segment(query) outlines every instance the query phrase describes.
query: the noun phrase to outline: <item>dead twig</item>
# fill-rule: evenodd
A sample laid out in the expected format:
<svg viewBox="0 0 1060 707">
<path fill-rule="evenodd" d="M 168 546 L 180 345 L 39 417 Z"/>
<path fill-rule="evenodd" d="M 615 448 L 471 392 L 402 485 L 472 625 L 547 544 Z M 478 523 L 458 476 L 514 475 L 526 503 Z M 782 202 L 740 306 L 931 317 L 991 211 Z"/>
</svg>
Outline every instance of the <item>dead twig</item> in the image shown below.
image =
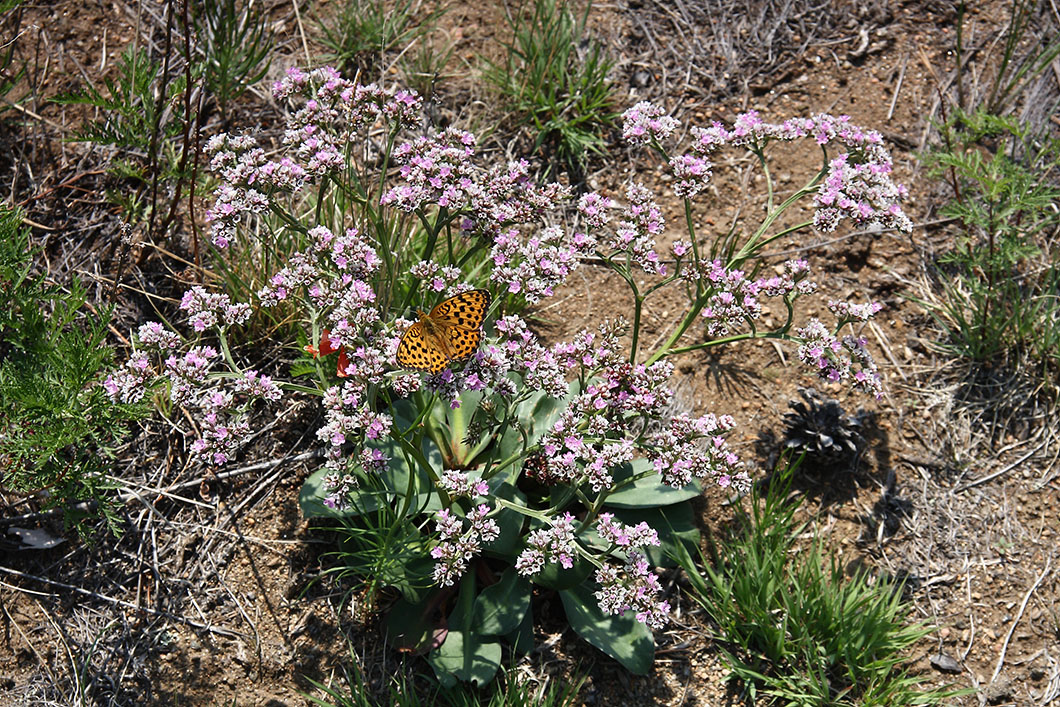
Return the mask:
<svg viewBox="0 0 1060 707">
<path fill-rule="evenodd" d="M 139 607 L 132 603 L 87 590 L 80 587 L 33 575 L 0 565 L 0 572 L 39 582 L 75 592 L 135 611 L 141 611 L 182 623 L 196 629 L 203 630 L 230 638 L 251 638 L 245 634 L 203 624 L 169 612 L 146 607 Z"/>
<path fill-rule="evenodd" d="M 893 117 L 898 97 L 901 90 L 909 58 L 909 54 L 905 54 L 903 60 L 892 98 L 889 108 L 886 120 L 890 121 Z"/>
<path fill-rule="evenodd" d="M 1046 445 L 1049 440 L 1043 440 L 1043 442 L 1019 459 L 998 471 L 965 484 L 954 489 L 954 493 L 959 493 L 983 484 L 1003 475 L 1015 468 L 1034 455 Z"/>
<path fill-rule="evenodd" d="M 1031 597 L 1041 583 L 1051 570 L 1051 562 L 1052 558 L 1051 556 L 1046 559 L 1045 567 L 1042 572 L 1035 580 L 1023 599 L 1018 612 L 1010 625 L 1000 652 L 998 658 L 993 674 L 990 681 L 992 684 L 996 680 L 1003 666 L 1008 647 L 1016 627 L 1025 612 L 1028 603 Z"/>
</svg>

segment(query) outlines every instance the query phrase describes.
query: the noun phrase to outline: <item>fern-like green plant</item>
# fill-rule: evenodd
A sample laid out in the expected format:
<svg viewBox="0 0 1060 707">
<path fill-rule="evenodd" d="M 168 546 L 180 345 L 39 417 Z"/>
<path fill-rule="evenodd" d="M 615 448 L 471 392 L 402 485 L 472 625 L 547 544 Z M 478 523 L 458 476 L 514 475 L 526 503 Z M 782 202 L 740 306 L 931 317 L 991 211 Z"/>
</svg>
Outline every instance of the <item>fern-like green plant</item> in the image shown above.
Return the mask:
<svg viewBox="0 0 1060 707">
<path fill-rule="evenodd" d="M 12 92 L 25 73 L 25 65 L 17 65 L 15 58 L 15 49 L 22 25 L 22 15 L 21 6 L 24 0 L 0 0 L 0 36 L 8 38 L 0 42 L 0 116 L 9 108 L 8 94 Z"/>
<path fill-rule="evenodd" d="M 272 47 L 271 36 L 266 27 L 267 18 L 261 13 L 253 10 L 249 3 L 240 7 L 236 0 L 220 0 L 203 4 L 201 10 L 195 17 L 196 33 L 200 39 L 201 63 L 199 69 L 209 93 L 215 98 L 223 120 L 227 121 L 229 104 L 265 76 L 271 63 L 270 54 Z"/>
<path fill-rule="evenodd" d="M 166 109 L 184 90 L 184 78 L 176 76 L 165 86 L 159 86 L 162 63 L 151 58 L 145 50 L 130 48 L 121 54 L 115 78 L 108 75 L 102 79 L 103 89 L 87 84 L 79 91 L 54 98 L 59 104 L 81 104 L 97 108 L 100 116 L 88 122 L 75 133 L 73 140 L 117 147 L 135 153 L 147 153 L 151 146 L 153 133 L 158 124 L 162 138 L 174 138 L 183 130 L 179 115 L 170 115 Z M 165 97 L 160 114 L 155 89 L 165 91 Z"/>
<path fill-rule="evenodd" d="M 183 107 L 178 100 L 186 86 L 184 76 L 172 76 L 164 85 L 161 79 L 162 63 L 151 58 L 145 50 L 130 48 L 121 55 L 115 76 L 104 76 L 102 90 L 89 83 L 79 91 L 54 98 L 57 103 L 86 105 L 97 109 L 97 115 L 77 130 L 71 140 L 118 148 L 118 156 L 109 164 L 108 173 L 126 184 L 107 191 L 108 200 L 118 205 L 130 222 L 149 218 L 148 189 L 156 180 L 176 180 L 182 177 L 181 161 L 176 139 L 183 132 L 185 120 L 193 121 L 193 116 L 184 116 Z"/>
<path fill-rule="evenodd" d="M 956 354 L 980 361 L 1036 362 L 1054 369 L 1060 358 L 1056 345 L 1060 339 L 1060 265 L 1056 250 L 1060 219 L 1054 207 L 1060 196 L 1060 141 L 1033 131 L 1014 117 L 996 115 L 985 110 L 967 113 L 958 109 L 948 120 L 938 126 L 942 143 L 924 158 L 933 175 L 949 184 L 953 192 L 950 202 L 943 207 L 942 213 L 957 220 L 960 228 L 954 248 L 940 257 L 941 298 L 927 307 L 949 336 L 944 346 Z"/>
<path fill-rule="evenodd" d="M 116 533 L 119 529 L 107 481 L 113 444 L 123 435 L 127 423 L 146 414 L 144 404 L 111 403 L 100 384 L 113 352 L 105 342 L 111 313 L 108 308 L 85 313 L 86 291 L 76 278 L 67 290 L 46 282 L 40 274 L 34 274 L 28 231 L 22 228 L 20 213 L 0 204 L 0 489 L 33 500 L 41 509 L 61 508 L 68 524 L 74 524 L 98 507 Z M 87 527 L 77 524 L 78 532 L 85 532 Z"/>
</svg>

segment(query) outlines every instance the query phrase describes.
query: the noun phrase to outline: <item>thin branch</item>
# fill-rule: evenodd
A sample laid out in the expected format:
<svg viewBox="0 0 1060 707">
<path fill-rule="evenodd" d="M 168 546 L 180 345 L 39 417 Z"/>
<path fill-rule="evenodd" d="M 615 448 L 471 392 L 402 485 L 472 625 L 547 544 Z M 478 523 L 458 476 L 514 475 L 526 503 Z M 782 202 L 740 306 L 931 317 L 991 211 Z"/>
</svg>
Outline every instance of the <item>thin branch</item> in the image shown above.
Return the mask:
<svg viewBox="0 0 1060 707">
<path fill-rule="evenodd" d="M 1008 646 L 1016 627 L 1024 613 L 1031 597 L 1041 583 L 1050 571 L 1052 558 L 1048 557 L 1044 568 L 1042 572 L 1036 579 L 1024 597 L 1019 610 L 1012 622 L 1003 644 L 992 676 L 990 682 L 993 683 L 998 676 L 1003 666 Z"/>
</svg>

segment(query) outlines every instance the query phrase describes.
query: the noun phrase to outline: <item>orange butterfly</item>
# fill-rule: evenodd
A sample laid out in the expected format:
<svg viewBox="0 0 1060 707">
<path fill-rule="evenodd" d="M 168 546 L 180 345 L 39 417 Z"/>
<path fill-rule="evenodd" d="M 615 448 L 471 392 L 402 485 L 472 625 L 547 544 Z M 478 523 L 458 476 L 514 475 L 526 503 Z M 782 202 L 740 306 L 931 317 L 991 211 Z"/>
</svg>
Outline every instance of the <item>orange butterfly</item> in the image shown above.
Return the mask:
<svg viewBox="0 0 1060 707">
<path fill-rule="evenodd" d="M 419 311 L 419 321 L 413 324 L 402 336 L 396 354 L 398 363 L 405 368 L 436 374 L 452 363 L 464 360 L 472 356 L 479 346 L 482 337 L 481 328 L 491 301 L 490 294 L 485 290 L 472 290 L 447 298 L 432 309 L 429 314 Z"/>
</svg>

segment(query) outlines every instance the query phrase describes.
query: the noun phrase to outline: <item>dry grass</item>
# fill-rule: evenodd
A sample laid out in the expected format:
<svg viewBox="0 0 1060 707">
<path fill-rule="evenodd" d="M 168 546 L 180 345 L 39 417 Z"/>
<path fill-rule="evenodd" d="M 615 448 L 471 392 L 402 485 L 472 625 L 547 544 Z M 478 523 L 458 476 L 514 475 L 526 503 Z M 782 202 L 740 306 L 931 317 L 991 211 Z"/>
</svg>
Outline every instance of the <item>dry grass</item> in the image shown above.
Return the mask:
<svg viewBox="0 0 1060 707">
<path fill-rule="evenodd" d="M 849 3 L 832 0 L 793 0 L 781 3 L 758 0 L 749 3 L 732 0 L 709 0 L 705 2 L 645 0 L 629 3 L 626 19 L 630 25 L 628 67 L 630 84 L 643 92 L 645 97 L 667 103 L 678 102 L 684 110 L 692 103 L 707 105 L 716 100 L 758 94 L 795 77 L 801 70 L 800 61 L 811 48 L 827 47 L 837 62 L 858 62 L 883 48 L 889 41 L 886 27 L 893 19 L 887 2 Z"/>
</svg>

